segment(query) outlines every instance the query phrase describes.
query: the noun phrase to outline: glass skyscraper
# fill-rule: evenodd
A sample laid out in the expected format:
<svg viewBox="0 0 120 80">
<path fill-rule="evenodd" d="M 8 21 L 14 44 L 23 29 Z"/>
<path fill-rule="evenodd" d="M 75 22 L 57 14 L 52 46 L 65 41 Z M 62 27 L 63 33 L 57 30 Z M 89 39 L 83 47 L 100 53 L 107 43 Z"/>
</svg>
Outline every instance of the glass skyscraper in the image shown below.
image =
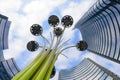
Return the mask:
<svg viewBox="0 0 120 80">
<path fill-rule="evenodd" d="M 10 24 L 12 22 L 8 21 L 8 18 L 7 17 L 0 14 L 0 60 L 4 60 L 3 51 L 3 50 L 8 48 L 8 35 Z"/>
<path fill-rule="evenodd" d="M 98 0 L 83 16 L 78 22 L 75 26 L 75 28 L 79 29 L 82 35 L 83 39 L 84 42 L 85 40 L 88 45 L 88 49 L 87 50 L 93 53 L 108 59 L 118 63 L 119 65 L 120 63 L 120 0 Z M 110 71 L 99 65 L 90 59 L 84 59 L 80 64 L 75 67 L 71 68 L 72 69 L 61 70 L 59 76 L 59 80 L 120 80 L 120 78 L 116 75 Z"/>
<path fill-rule="evenodd" d="M 14 59 L 12 58 L 8 60 L 5 60 L 3 53 L 3 50 L 8 48 L 8 35 L 10 24 L 11 22 L 7 19 L 9 18 L 0 14 L 0 80 L 12 80 L 10 79 L 14 76 L 20 71 L 15 63 Z"/>
<path fill-rule="evenodd" d="M 70 69 L 61 70 L 59 74 L 59 80 L 120 80 L 120 78 L 116 75 L 110 71 L 99 65 L 90 59 L 88 58 L 85 59 L 78 65 Z"/>
<path fill-rule="evenodd" d="M 79 29 L 82 35 L 84 41 L 86 41 L 88 45 L 88 51 L 89 51 L 101 56 L 116 62 L 119 63 L 120 63 L 120 0 L 98 0 L 85 14 L 78 22 L 75 27 Z"/>
</svg>

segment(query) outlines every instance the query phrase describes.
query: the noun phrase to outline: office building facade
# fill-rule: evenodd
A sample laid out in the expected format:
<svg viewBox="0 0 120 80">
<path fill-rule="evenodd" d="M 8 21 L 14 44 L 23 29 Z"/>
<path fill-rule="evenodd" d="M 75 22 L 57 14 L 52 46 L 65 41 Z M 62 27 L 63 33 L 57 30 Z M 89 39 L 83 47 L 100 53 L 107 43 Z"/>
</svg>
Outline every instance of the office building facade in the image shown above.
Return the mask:
<svg viewBox="0 0 120 80">
<path fill-rule="evenodd" d="M 0 80 L 11 80 L 11 78 L 17 74 L 20 70 L 19 69 L 15 63 L 14 59 L 12 58 L 8 60 L 5 60 L 3 53 L 3 50 L 8 48 L 8 36 L 10 24 L 11 22 L 7 19 L 9 18 L 0 14 Z"/>
<path fill-rule="evenodd" d="M 3 50 L 8 48 L 8 35 L 10 24 L 12 22 L 8 21 L 8 18 L 7 17 L 0 14 L 0 60 L 4 60 L 3 51 Z"/>
<path fill-rule="evenodd" d="M 61 70 L 59 74 L 59 80 L 120 80 L 120 78 L 116 75 L 107 69 L 106 69 L 103 67 L 99 65 L 90 59 L 88 58 L 85 59 L 78 65 L 70 69 Z"/>
<path fill-rule="evenodd" d="M 0 80 L 11 80 L 11 78 L 17 74 L 20 70 L 17 66 L 13 58 L 6 60 L 4 60 L 0 61 Z"/>
<path fill-rule="evenodd" d="M 84 41 L 86 41 L 88 45 L 88 50 L 96 54 L 111 60 L 116 62 L 119 63 L 120 63 L 120 0 L 98 0 L 85 14 L 78 22 L 75 27 L 79 29 L 82 35 Z"/>
</svg>

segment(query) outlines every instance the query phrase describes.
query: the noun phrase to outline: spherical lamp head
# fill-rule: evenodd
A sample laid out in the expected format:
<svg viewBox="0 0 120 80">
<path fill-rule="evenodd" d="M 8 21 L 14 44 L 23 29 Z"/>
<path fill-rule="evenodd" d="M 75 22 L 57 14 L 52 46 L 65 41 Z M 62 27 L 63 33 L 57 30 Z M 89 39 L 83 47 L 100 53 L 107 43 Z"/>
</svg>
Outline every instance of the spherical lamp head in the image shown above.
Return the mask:
<svg viewBox="0 0 120 80">
<path fill-rule="evenodd" d="M 78 50 L 83 51 L 87 49 L 88 47 L 87 43 L 84 41 L 79 41 L 76 45 L 76 46 Z"/>
<path fill-rule="evenodd" d="M 55 29 L 54 27 L 54 32 L 55 36 L 59 37 L 60 36 L 61 36 L 63 32 L 62 28 L 58 27 L 56 27 Z"/>
<path fill-rule="evenodd" d="M 33 24 L 30 29 L 30 31 L 34 36 L 38 36 L 42 34 L 43 30 L 41 26 L 38 24 Z"/>
<path fill-rule="evenodd" d="M 58 26 L 59 22 L 59 18 L 55 15 L 52 15 L 48 18 L 48 22 L 50 26 L 54 27 Z"/>
<path fill-rule="evenodd" d="M 27 43 L 27 49 L 32 52 L 37 50 L 39 48 L 39 44 L 35 41 L 31 41 Z"/>
<path fill-rule="evenodd" d="M 71 16 L 67 15 L 63 17 L 61 21 L 62 26 L 66 28 L 71 27 L 73 23 L 73 18 Z"/>
</svg>

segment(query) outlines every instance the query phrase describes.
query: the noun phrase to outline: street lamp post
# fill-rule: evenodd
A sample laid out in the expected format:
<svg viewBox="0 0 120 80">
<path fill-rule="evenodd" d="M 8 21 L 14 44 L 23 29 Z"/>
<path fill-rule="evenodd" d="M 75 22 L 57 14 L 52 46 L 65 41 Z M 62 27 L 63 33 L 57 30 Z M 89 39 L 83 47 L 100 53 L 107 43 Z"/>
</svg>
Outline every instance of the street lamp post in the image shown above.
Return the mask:
<svg viewBox="0 0 120 80">
<path fill-rule="evenodd" d="M 53 36 L 51 32 L 50 34 L 51 38 L 51 42 L 50 42 L 42 35 L 43 31 L 42 27 L 38 24 L 33 24 L 30 29 L 30 32 L 35 36 L 41 36 L 43 38 L 44 44 L 45 45 L 41 46 L 35 41 L 32 41 L 28 42 L 27 47 L 28 50 L 31 51 L 35 51 L 39 48 L 43 48 L 42 49 L 35 59 L 24 69 L 18 73 L 15 77 L 12 78 L 12 80 L 48 80 L 53 77 L 54 77 L 54 76 L 56 72 L 55 66 L 54 65 L 59 55 L 65 50 L 69 48 L 76 47 L 78 48 L 78 50 L 82 51 L 86 50 L 88 46 L 86 42 L 84 41 L 79 41 L 76 45 L 72 46 L 69 46 L 64 48 L 63 44 L 67 43 L 70 40 L 68 40 L 64 42 L 62 42 L 62 39 L 65 29 L 71 27 L 73 23 L 73 19 L 72 17 L 68 15 L 64 16 L 61 20 L 61 23 L 63 27 L 63 29 L 60 27 L 56 27 L 58 26 L 60 22 L 59 18 L 55 15 L 53 15 L 49 17 L 48 21 L 49 25 L 53 27 L 53 34 L 54 34 Z M 49 44 L 49 45 L 46 49 L 46 42 L 50 43 Z M 56 43 L 57 44 L 53 45 L 55 39 L 56 39 Z"/>
</svg>

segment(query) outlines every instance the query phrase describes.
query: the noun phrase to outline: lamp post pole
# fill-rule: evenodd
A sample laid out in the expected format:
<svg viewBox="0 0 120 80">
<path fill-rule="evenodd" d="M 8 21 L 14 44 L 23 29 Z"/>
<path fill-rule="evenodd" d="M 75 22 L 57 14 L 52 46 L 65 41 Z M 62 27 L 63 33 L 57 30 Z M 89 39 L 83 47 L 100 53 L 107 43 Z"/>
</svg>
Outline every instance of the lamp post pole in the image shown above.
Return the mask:
<svg viewBox="0 0 120 80">
<path fill-rule="evenodd" d="M 27 47 L 28 50 L 31 51 L 35 51 L 39 48 L 43 48 L 42 49 L 35 59 L 25 68 L 21 71 L 14 77 L 13 76 L 12 80 L 48 80 L 53 77 L 54 77 L 54 76 L 56 72 L 55 66 L 54 65 L 59 55 L 65 50 L 72 47 L 76 47 L 80 50 L 82 51 L 87 49 L 87 45 L 85 41 L 80 41 L 74 46 L 72 46 L 64 47 L 63 44 L 67 43 L 68 40 L 64 42 L 62 42 L 62 39 L 65 29 L 71 27 L 73 23 L 73 19 L 72 17 L 68 15 L 64 16 L 61 20 L 61 25 L 63 26 L 63 30 L 61 27 L 56 27 L 58 26 L 60 22 L 59 18 L 55 15 L 53 15 L 49 17 L 48 21 L 49 25 L 53 27 L 54 31 L 53 29 L 53 36 L 51 32 L 50 34 L 51 38 L 51 42 L 49 41 L 42 35 L 43 31 L 42 27 L 38 24 L 33 24 L 30 29 L 30 32 L 35 36 L 41 36 L 43 38 L 44 44 L 45 45 L 41 46 L 35 41 L 32 41 L 28 42 Z M 46 42 L 50 43 L 49 44 L 47 48 L 46 47 Z M 56 41 L 55 45 L 53 45 L 55 38 L 56 40 Z"/>
</svg>

